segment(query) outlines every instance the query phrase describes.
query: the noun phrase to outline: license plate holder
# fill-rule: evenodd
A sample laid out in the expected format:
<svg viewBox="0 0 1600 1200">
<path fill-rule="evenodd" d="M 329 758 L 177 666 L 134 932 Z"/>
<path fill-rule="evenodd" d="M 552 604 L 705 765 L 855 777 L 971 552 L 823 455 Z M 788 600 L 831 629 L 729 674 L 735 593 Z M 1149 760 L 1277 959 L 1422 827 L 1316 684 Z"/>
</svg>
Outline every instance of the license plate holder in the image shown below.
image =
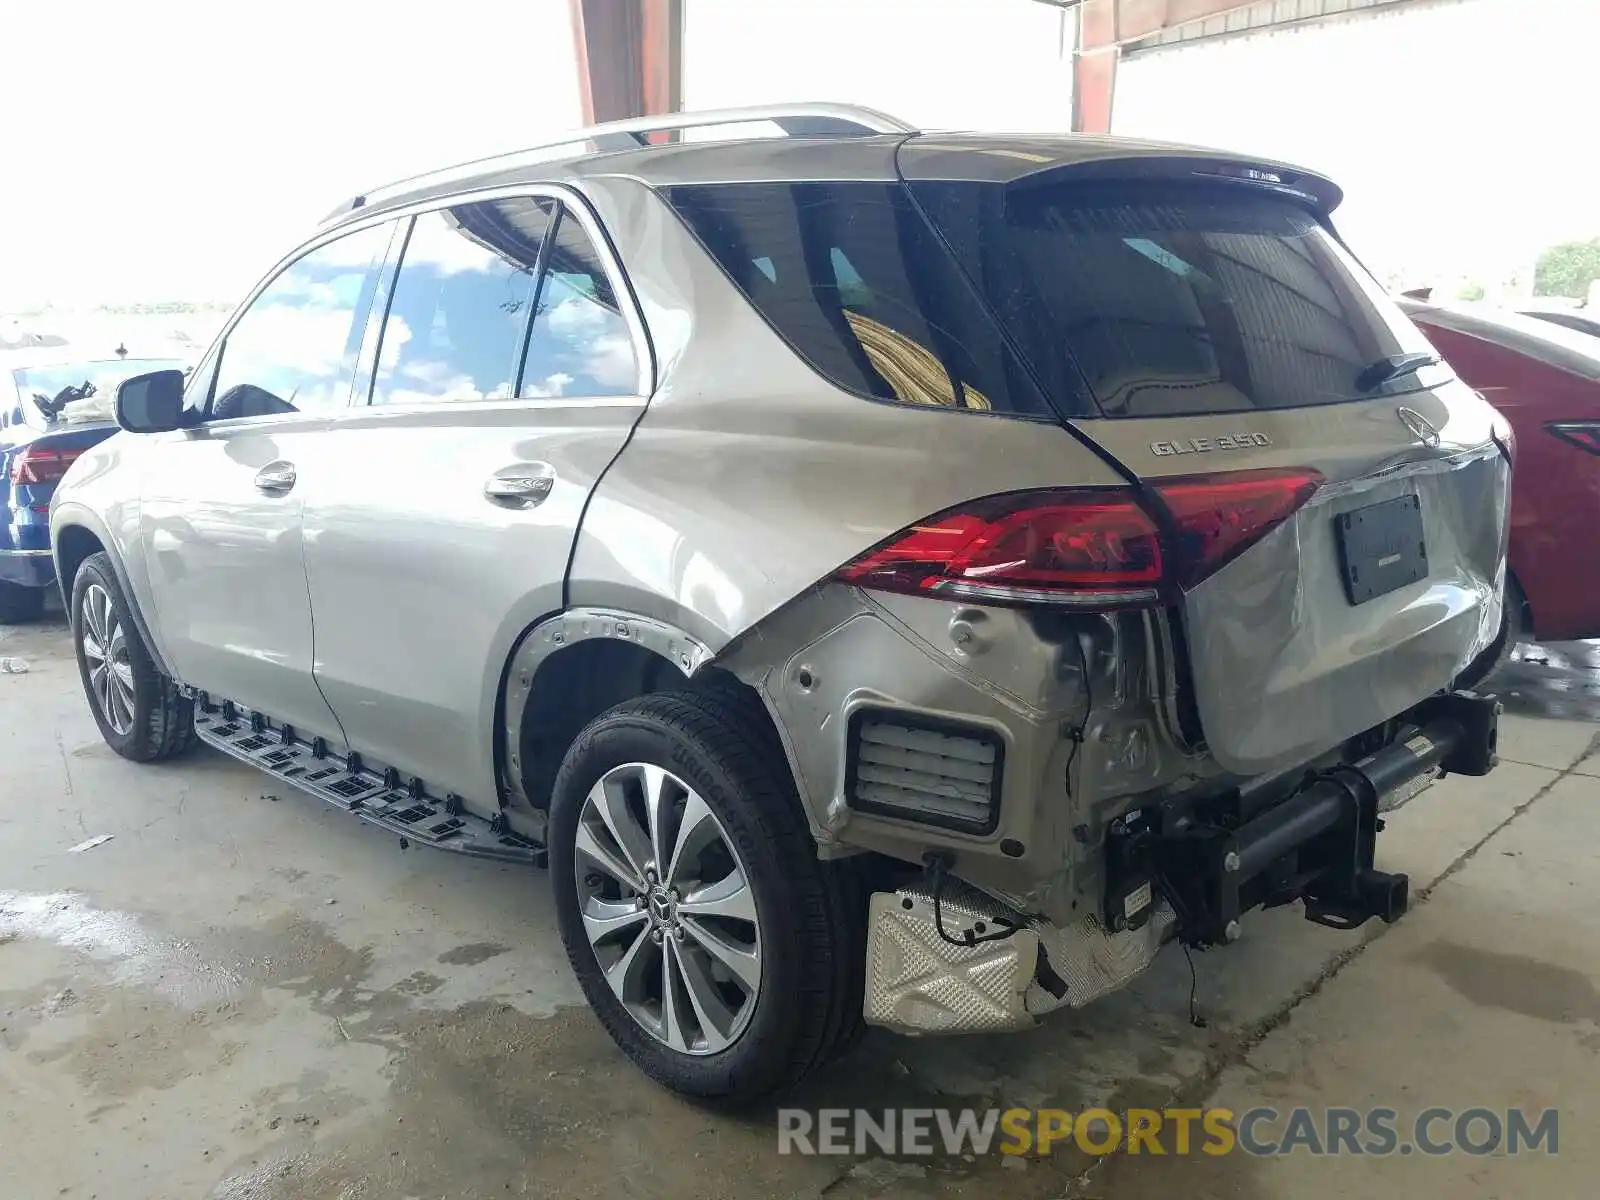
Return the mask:
<svg viewBox="0 0 1600 1200">
<path fill-rule="evenodd" d="M 1428 576 L 1428 565 L 1419 496 L 1410 494 L 1340 514 L 1334 518 L 1342 577 L 1349 604 L 1358 605 Z"/>
</svg>

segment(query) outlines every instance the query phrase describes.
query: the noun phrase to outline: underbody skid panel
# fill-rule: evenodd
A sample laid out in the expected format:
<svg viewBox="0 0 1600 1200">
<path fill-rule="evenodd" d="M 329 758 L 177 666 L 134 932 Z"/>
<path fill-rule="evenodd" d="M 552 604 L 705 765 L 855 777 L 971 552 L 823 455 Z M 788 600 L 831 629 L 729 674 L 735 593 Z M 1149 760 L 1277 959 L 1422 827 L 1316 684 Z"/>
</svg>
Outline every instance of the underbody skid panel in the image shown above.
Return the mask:
<svg viewBox="0 0 1600 1200">
<path fill-rule="evenodd" d="M 1155 905 L 1150 918 L 1139 929 L 1107 932 L 1092 915 L 1065 927 L 1028 917 L 958 882 L 944 889 L 909 886 L 892 893 L 874 892 L 870 899 L 864 1020 L 906 1035 L 1004 1032 L 1029 1028 L 1048 1013 L 1062 1007 L 1081 1007 L 1124 986 L 1148 967 L 1173 930 L 1175 915 L 1165 901 Z"/>
<path fill-rule="evenodd" d="M 501 824 L 464 811 L 458 798 L 429 796 L 419 779 L 402 782 L 396 773 L 364 765 L 358 755 L 335 755 L 318 741 L 300 738 L 293 729 L 228 703 L 217 704 L 196 693 L 194 717 L 198 737 L 208 745 L 365 822 L 401 836 L 403 848 L 412 843 L 473 856 L 542 867 L 546 865 L 546 847 L 512 831 Z"/>
</svg>

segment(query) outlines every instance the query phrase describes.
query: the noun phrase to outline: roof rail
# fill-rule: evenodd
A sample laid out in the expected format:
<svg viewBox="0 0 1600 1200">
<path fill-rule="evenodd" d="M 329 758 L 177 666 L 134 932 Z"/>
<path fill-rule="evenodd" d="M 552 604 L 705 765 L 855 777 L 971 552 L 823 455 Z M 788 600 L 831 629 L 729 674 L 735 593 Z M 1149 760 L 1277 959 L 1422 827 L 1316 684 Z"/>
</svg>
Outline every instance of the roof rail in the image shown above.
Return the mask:
<svg viewBox="0 0 1600 1200">
<path fill-rule="evenodd" d="M 557 158 L 632 149 L 650 145 L 650 134 L 713 126 L 765 122 L 775 124 L 787 137 L 845 137 L 917 132 L 915 127 L 880 111 L 862 106 L 820 102 L 811 102 L 683 112 L 603 123 L 566 133 L 561 138 L 517 150 L 488 156 L 389 182 L 343 203 L 323 219 L 329 221 L 363 207 L 388 194 L 432 181 L 445 182 L 458 175 L 469 174 L 499 165 L 505 168 Z"/>
</svg>

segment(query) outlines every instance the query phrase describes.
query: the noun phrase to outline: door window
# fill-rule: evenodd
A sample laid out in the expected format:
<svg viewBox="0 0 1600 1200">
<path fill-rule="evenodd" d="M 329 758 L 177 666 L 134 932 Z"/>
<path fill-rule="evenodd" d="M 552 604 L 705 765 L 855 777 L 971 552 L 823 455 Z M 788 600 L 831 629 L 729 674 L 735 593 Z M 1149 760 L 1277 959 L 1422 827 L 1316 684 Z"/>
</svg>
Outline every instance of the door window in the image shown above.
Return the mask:
<svg viewBox="0 0 1600 1200">
<path fill-rule="evenodd" d="M 636 395 L 639 389 L 638 364 L 631 332 L 596 251 L 581 222 L 564 212 L 556 228 L 521 371 L 520 398 Z"/>
<path fill-rule="evenodd" d="M 534 302 L 539 254 L 554 208 L 553 202 L 515 198 L 503 201 L 467 205 L 418 215 L 407 242 L 382 337 L 372 396 L 374 405 L 509 399 L 515 394 L 519 354 Z"/>
<path fill-rule="evenodd" d="M 230 330 L 222 346 L 210 407 L 210 418 L 218 419 L 338 409 L 347 405 L 367 319 L 380 283 L 393 226 L 379 224 L 319 246 L 282 270 L 256 297 Z"/>
</svg>

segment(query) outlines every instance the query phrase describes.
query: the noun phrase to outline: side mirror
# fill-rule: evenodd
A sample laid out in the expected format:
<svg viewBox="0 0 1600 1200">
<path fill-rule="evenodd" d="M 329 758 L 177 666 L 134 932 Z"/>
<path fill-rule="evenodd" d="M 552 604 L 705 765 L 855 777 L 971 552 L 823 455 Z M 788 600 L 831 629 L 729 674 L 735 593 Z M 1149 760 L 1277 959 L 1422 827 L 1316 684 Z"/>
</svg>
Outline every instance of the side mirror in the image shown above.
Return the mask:
<svg viewBox="0 0 1600 1200">
<path fill-rule="evenodd" d="M 135 376 L 125 380 L 118 386 L 116 397 L 116 417 L 119 425 L 126 430 L 139 433 L 163 432 L 180 428 L 185 381 L 183 371 L 169 369 Z"/>
</svg>

